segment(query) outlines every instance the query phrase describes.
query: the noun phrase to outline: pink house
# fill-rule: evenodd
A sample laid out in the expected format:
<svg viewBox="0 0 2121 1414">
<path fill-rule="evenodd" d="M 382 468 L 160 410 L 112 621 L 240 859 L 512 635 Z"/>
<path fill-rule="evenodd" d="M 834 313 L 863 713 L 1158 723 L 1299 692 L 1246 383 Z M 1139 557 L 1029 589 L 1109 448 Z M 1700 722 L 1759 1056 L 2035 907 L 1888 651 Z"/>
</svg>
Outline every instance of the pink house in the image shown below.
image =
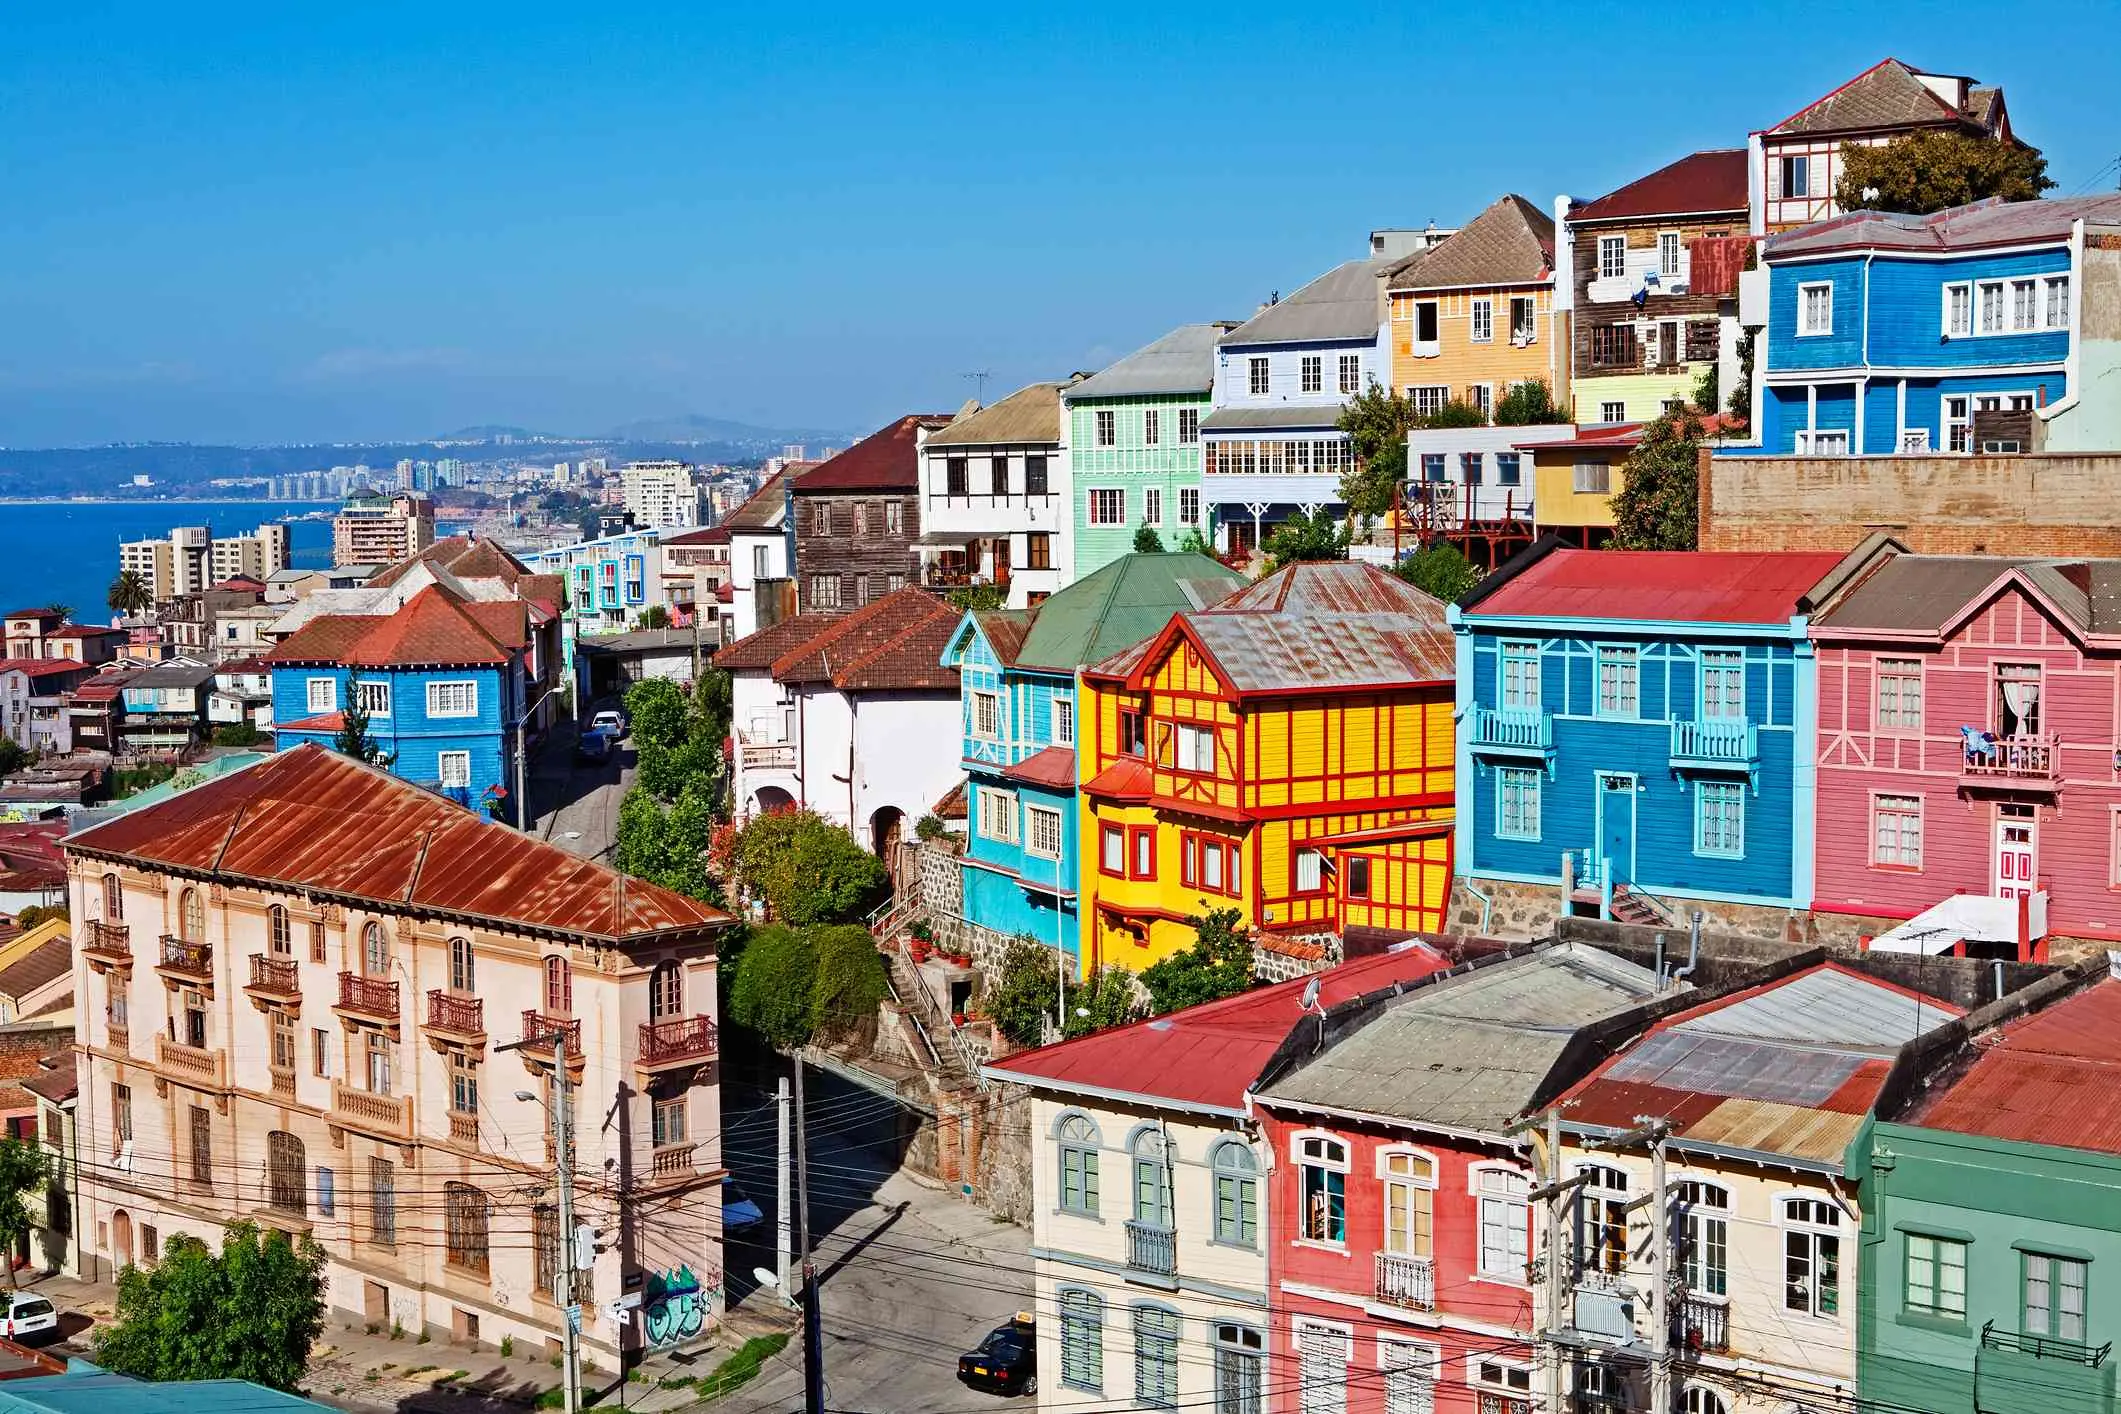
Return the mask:
<svg viewBox="0 0 2121 1414">
<path fill-rule="evenodd" d="M 1898 555 L 1846 589 L 1810 626 L 1818 667 L 1816 911 L 1890 922 L 1909 918 L 1954 893 L 2016 898 L 2045 891 L 2049 932 L 2057 937 L 2121 941 L 2121 566 L 2121 561 Z"/>
</svg>

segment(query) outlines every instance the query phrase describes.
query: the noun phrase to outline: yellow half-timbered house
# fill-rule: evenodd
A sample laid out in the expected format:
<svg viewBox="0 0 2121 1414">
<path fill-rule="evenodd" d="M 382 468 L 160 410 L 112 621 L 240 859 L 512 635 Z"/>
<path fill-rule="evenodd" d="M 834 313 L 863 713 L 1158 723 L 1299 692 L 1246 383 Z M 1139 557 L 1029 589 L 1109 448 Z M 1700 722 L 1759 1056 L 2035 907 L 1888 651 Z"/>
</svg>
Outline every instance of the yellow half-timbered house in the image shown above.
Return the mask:
<svg viewBox="0 0 2121 1414">
<path fill-rule="evenodd" d="M 1188 917 L 1233 906 L 1256 931 L 1289 939 L 1366 941 L 1440 928 L 1450 886 L 1453 783 L 1453 649 L 1442 603 L 1371 566 L 1333 561 L 1291 565 L 1211 608 L 1176 614 L 1158 635 L 1082 673 L 1082 954 L 1087 968 L 1118 965 L 1138 970 L 1193 943 Z"/>
</svg>

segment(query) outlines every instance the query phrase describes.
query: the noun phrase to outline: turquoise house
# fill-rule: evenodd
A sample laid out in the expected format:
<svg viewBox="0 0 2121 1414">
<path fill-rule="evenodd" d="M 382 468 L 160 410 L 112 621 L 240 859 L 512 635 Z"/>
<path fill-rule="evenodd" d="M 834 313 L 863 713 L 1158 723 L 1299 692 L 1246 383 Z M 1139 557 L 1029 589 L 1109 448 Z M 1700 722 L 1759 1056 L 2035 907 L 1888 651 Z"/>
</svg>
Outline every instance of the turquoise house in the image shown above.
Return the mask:
<svg viewBox="0 0 2121 1414">
<path fill-rule="evenodd" d="M 961 862 L 964 918 L 972 924 L 1004 937 L 1023 935 L 1072 955 L 1077 951 L 1078 841 L 1076 672 L 1160 632 L 1174 614 L 1216 602 L 1245 582 L 1242 576 L 1205 556 L 1181 553 L 1126 554 L 1030 609 L 968 612 L 941 661 L 960 673 L 962 757 L 967 776 L 968 840 Z"/>
</svg>

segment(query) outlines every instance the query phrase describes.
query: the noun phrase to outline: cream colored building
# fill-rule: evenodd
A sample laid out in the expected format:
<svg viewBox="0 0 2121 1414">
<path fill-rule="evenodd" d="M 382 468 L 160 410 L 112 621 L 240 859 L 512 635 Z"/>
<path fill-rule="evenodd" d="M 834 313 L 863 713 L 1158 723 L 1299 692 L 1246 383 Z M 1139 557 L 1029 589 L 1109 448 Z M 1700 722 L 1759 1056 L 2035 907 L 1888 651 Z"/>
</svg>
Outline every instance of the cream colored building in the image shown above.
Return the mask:
<svg viewBox="0 0 2121 1414">
<path fill-rule="evenodd" d="M 419 553 L 435 542 L 434 502 L 424 494 L 402 494 L 387 498 L 372 493 L 349 498 L 333 522 L 333 565 L 391 564 Z"/>
<path fill-rule="evenodd" d="M 632 462 L 620 470 L 625 510 L 632 516 L 635 528 L 688 527 L 699 524 L 699 485 L 690 464 L 674 461 Z"/>
<path fill-rule="evenodd" d="M 557 1349 L 563 1316 L 552 1289 L 562 1250 L 550 1118 L 557 1100 L 554 1036 L 564 1032 L 574 1089 L 576 1217 L 593 1231 L 594 1262 L 578 1292 L 586 1360 L 611 1368 L 622 1350 L 681 1344 L 717 1324 L 722 1303 L 716 945 L 725 914 L 508 830 L 390 775 L 306 745 L 68 840 L 77 1005 L 78 1238 L 82 1268 L 104 1279 L 183 1232 L 211 1242 L 236 1217 L 313 1235 L 328 1252 L 328 1303 L 340 1315 L 455 1339 Z"/>
<path fill-rule="evenodd" d="M 181 595 L 197 593 L 219 582 L 242 574 L 263 581 L 290 564 L 290 531 L 284 523 L 266 523 L 246 535 L 215 537 L 210 526 L 177 527 L 168 536 L 123 543 L 120 547 L 120 569 L 141 575 L 157 603 Z"/>
</svg>

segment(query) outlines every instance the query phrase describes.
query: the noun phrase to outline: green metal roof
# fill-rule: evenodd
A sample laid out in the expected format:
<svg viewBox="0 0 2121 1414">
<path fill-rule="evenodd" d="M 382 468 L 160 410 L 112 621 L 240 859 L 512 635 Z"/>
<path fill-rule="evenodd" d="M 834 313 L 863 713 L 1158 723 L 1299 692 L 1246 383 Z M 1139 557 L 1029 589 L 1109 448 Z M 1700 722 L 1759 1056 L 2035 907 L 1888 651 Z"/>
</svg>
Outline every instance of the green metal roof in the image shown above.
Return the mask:
<svg viewBox="0 0 2121 1414">
<path fill-rule="evenodd" d="M 1071 674 L 1079 667 L 1099 661 L 1154 636 L 1177 613 L 1209 606 L 1248 582 L 1243 575 L 1198 552 L 1128 553 L 1052 596 L 1040 605 L 1014 665 L 1023 669 Z"/>
</svg>

